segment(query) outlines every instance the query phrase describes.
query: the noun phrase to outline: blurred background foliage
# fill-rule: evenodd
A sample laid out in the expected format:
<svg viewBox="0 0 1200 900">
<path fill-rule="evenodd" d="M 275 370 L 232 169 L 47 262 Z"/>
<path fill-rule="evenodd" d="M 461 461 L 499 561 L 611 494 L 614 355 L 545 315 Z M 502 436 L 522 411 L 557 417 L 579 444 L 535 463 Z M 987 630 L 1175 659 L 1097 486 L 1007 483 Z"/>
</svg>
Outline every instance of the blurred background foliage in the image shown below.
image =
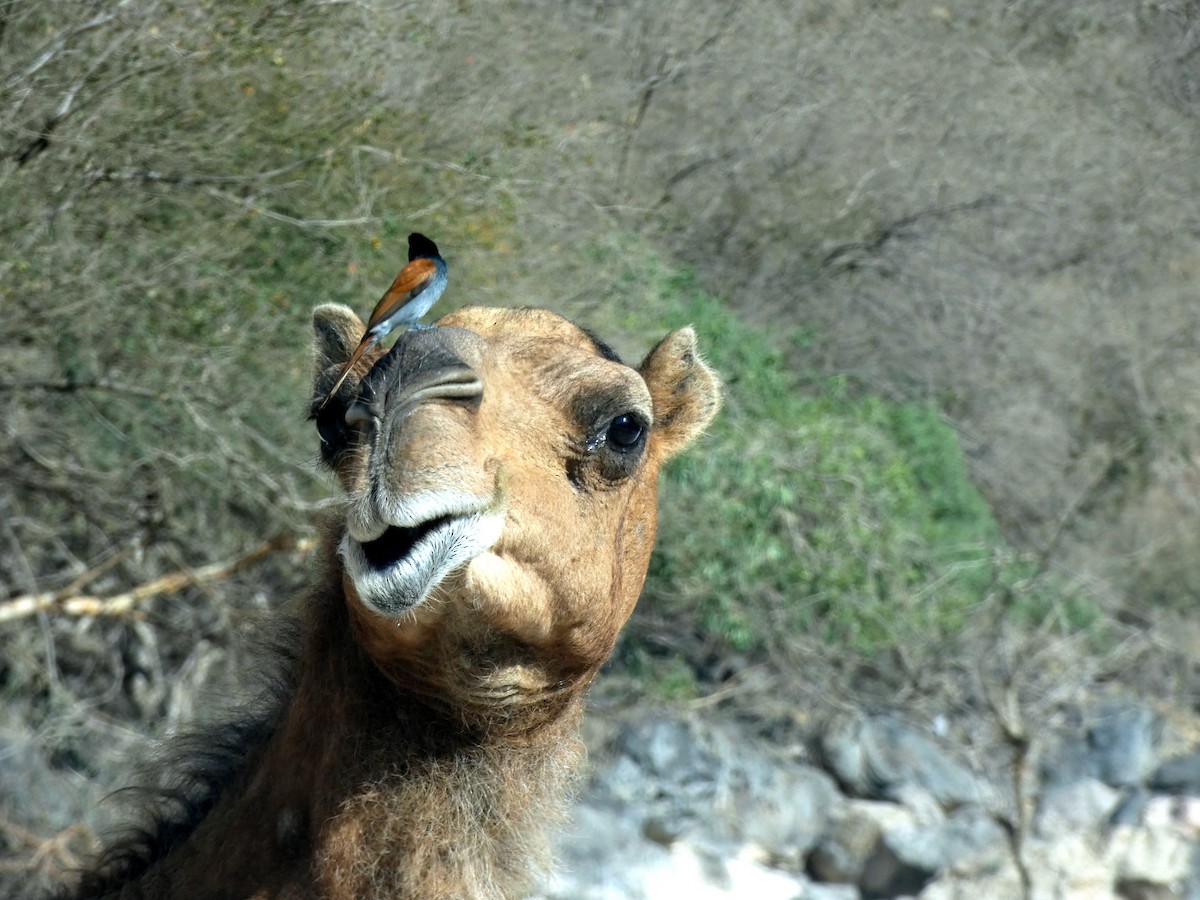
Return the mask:
<svg viewBox="0 0 1200 900">
<path fill-rule="evenodd" d="M 164 734 L 237 684 L 247 653 L 239 636 L 304 586 L 315 519 L 336 491 L 318 471 L 307 409 L 309 311 L 317 302 L 344 301 L 365 314 L 401 265 L 410 229 L 434 236 L 450 263 L 452 280 L 441 310 L 468 304 L 550 306 L 595 329 L 635 360 L 670 327 L 692 322 L 727 384 L 728 405 L 709 436 L 665 477 L 661 537 L 643 601 L 614 663 L 615 684 L 632 695 L 694 697 L 764 666 L 778 678 L 858 692 L 943 688 L 965 705 L 963 670 L 1046 697 L 1046 678 L 1124 678 L 1170 697 L 1194 692 L 1200 633 L 1188 615 L 1200 586 L 1196 396 L 1200 396 L 1200 168 L 1200 5 L 1194 0 L 1031 0 L 942 4 L 870 0 L 609 2 L 328 0 L 9 0 L 0 10 L 0 602 L 54 594 L 50 608 L 0 621 L 0 810 L 0 846 L 28 884 L 29 838 L 97 820 L 94 805 L 144 734 Z M 270 537 L 287 547 L 224 577 L 144 598 L 119 616 L 70 616 L 54 605 L 69 595 L 114 596 L 177 571 L 238 559 Z M 35 860 L 48 879 L 87 841 L 87 830 Z"/>
</svg>

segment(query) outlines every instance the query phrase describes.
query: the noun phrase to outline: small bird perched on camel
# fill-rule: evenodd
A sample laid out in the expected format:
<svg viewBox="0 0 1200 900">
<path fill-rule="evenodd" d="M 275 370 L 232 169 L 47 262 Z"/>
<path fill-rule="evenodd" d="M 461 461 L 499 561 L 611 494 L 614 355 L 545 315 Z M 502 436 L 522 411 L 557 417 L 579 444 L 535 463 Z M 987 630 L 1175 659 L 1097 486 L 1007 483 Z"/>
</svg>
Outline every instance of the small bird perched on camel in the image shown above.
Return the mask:
<svg viewBox="0 0 1200 900">
<path fill-rule="evenodd" d="M 432 307 L 444 291 L 448 278 L 448 268 L 435 243 L 421 233 L 411 233 L 408 238 L 408 262 L 376 305 L 367 324 L 367 329 L 361 341 L 346 363 L 323 403 L 322 408 L 334 396 L 352 368 L 366 351 L 373 347 L 402 325 L 415 329 L 434 327 L 420 325 L 419 321 Z"/>
</svg>

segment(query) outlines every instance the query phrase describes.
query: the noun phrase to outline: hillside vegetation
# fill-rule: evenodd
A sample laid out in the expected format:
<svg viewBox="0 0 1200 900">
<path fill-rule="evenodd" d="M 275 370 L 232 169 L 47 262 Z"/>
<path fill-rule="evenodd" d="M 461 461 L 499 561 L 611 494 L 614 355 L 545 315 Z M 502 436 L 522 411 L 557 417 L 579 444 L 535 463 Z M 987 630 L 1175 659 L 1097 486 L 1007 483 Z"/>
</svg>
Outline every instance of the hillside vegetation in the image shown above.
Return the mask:
<svg viewBox="0 0 1200 900">
<path fill-rule="evenodd" d="M 1200 587 L 1196 397 L 1200 395 L 1200 168 L 1200 4 L 1192 0 L 1047 0 L 914 4 L 885 0 L 430 3 L 360 0 L 301 3 L 15 0 L 0 10 L 0 610 L 0 755 L 0 848 L 14 885 L 50 881 L 84 849 L 103 814 L 94 808 L 146 734 L 163 735 L 236 683 L 247 653 L 240 634 L 303 587 L 314 520 L 335 489 L 317 470 L 307 408 L 309 310 L 320 301 L 347 302 L 365 315 L 402 263 L 410 229 L 434 236 L 452 268 L 441 311 L 468 304 L 549 306 L 590 326 L 634 360 L 667 328 L 691 322 L 727 383 L 728 405 L 709 436 L 665 477 L 661 537 L 643 602 L 614 665 L 619 691 L 697 697 L 763 667 L 790 685 L 828 684 L 836 702 L 896 694 L 987 708 L 995 684 L 1036 724 L 1073 685 L 1108 679 L 1171 699 L 1196 689 L 1191 664 L 1200 633 L 1186 616 Z M 114 597 L 173 573 L 243 560 L 200 584 L 138 596 L 109 616 L 75 615 L 59 605 L 20 615 L 11 601 L 38 595 Z"/>
</svg>

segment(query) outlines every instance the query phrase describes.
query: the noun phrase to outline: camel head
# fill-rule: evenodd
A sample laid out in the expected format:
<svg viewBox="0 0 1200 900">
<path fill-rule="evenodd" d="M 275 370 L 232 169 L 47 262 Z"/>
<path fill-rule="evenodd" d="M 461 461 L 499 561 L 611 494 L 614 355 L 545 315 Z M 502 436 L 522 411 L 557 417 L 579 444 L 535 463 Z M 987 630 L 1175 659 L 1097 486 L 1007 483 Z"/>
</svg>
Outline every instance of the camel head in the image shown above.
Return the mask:
<svg viewBox="0 0 1200 900">
<path fill-rule="evenodd" d="M 583 683 L 608 656 L 643 587 L 656 527 L 656 481 L 661 467 L 705 429 L 719 407 L 719 382 L 698 355 L 694 333 L 689 327 L 669 333 L 636 369 L 625 365 L 603 343 L 559 315 L 540 309 L 465 308 L 442 318 L 436 328 L 408 331 L 390 351 L 367 353 L 323 409 L 326 392 L 364 333 L 364 323 L 346 306 L 327 304 L 315 309 L 316 361 L 313 408 L 324 463 L 336 473 L 348 496 L 339 546 L 344 589 L 359 638 L 379 667 L 435 696 L 453 695 L 465 706 L 503 706 Z"/>
</svg>

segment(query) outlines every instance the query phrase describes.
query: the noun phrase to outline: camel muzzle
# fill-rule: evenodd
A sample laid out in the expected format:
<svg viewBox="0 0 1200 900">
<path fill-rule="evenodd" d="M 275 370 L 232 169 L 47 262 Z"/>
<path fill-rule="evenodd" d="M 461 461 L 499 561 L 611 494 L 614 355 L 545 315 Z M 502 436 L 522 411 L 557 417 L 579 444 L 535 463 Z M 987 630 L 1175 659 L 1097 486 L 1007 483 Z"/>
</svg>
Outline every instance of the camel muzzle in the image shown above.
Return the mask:
<svg viewBox="0 0 1200 900">
<path fill-rule="evenodd" d="M 475 355 L 471 351 L 481 339 L 472 332 L 460 328 L 437 327 L 406 332 L 368 374 L 361 384 L 359 398 L 347 408 L 346 423 L 352 427 L 360 427 L 396 410 L 433 399 L 467 401 L 482 397 L 483 382 L 463 357 Z"/>
</svg>

